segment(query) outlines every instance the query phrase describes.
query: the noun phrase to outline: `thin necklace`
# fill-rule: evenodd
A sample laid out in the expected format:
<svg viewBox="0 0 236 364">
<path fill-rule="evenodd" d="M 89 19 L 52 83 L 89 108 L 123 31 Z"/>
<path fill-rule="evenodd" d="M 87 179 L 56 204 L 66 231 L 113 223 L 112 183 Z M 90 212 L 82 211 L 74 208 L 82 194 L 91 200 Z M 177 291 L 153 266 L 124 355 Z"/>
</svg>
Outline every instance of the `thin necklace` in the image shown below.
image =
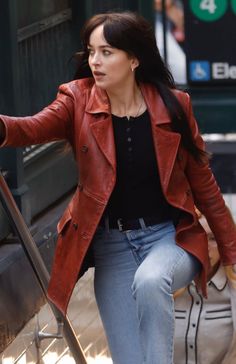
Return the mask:
<svg viewBox="0 0 236 364">
<path fill-rule="evenodd" d="M 127 119 L 130 120 L 131 116 L 132 118 L 136 118 L 139 114 L 144 101 L 143 96 L 141 99 L 141 101 L 136 114 L 134 116 L 126 115 Z M 142 94 L 140 95 L 142 96 Z"/>
</svg>

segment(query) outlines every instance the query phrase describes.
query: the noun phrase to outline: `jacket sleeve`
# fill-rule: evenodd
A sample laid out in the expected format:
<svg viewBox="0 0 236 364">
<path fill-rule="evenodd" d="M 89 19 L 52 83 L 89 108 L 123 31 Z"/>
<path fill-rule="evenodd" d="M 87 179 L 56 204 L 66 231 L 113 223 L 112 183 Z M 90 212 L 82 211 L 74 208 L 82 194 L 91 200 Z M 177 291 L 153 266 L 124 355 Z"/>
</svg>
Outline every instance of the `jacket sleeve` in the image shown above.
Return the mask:
<svg viewBox="0 0 236 364">
<path fill-rule="evenodd" d="M 70 89 L 69 84 L 64 84 L 59 87 L 57 98 L 48 106 L 38 113 L 32 116 L 22 117 L 15 117 L 3 115 L 0 115 L 0 118 L 5 127 L 5 138 L 0 146 L 10 146 L 17 147 L 44 143 L 64 139 L 71 142 L 72 137 L 74 106 L 74 99 L 72 91 Z"/>
<path fill-rule="evenodd" d="M 185 172 L 189 181 L 195 205 L 206 218 L 209 225 L 215 237 L 219 250 L 222 262 L 225 265 L 236 264 L 236 227 L 231 214 L 227 206 L 226 205 L 220 190 L 209 165 L 209 161 L 197 162 L 189 153 L 188 156 Z M 189 95 L 186 96 L 188 97 L 187 106 L 188 118 L 195 142 L 201 149 L 205 149 L 204 141 L 199 133 L 198 127 L 194 117 L 191 103 Z"/>
</svg>

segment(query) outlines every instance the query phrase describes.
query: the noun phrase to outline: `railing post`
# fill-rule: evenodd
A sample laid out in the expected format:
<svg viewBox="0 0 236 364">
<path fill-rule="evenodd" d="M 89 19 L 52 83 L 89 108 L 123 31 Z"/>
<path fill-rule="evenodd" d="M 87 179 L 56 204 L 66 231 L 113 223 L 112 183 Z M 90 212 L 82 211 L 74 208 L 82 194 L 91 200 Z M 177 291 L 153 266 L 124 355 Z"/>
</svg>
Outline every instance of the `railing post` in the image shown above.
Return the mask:
<svg viewBox="0 0 236 364">
<path fill-rule="evenodd" d="M 47 269 L 35 243 L 26 225 L 22 216 L 19 211 L 15 202 L 0 171 L 0 200 L 12 226 L 21 243 L 24 250 L 38 281 L 39 285 L 47 298 L 46 294 L 49 281 L 49 274 Z M 58 324 L 63 323 L 63 329 L 64 335 L 70 350 L 75 360 L 76 364 L 87 364 L 83 351 L 68 318 L 63 316 L 62 314 L 51 301 L 48 300 L 48 303 L 51 307 Z"/>
</svg>

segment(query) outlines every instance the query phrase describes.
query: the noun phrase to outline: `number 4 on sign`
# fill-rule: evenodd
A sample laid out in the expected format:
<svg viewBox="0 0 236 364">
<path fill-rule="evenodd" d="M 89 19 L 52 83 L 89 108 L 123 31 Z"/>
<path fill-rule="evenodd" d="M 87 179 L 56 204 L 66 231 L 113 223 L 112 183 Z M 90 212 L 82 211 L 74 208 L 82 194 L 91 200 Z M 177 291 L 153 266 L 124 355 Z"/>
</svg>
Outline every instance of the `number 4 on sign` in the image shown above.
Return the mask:
<svg viewBox="0 0 236 364">
<path fill-rule="evenodd" d="M 202 0 L 200 3 L 200 9 L 208 11 L 210 14 L 214 14 L 217 8 L 216 3 L 215 5 L 215 0 Z"/>
</svg>

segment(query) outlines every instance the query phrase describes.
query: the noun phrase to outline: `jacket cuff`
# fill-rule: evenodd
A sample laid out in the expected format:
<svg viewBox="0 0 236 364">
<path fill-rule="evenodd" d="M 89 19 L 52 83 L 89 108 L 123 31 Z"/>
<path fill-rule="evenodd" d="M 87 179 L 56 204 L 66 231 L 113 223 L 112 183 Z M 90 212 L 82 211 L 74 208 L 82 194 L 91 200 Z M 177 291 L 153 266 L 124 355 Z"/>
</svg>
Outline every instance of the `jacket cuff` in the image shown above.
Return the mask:
<svg viewBox="0 0 236 364">
<path fill-rule="evenodd" d="M 5 137 L 2 141 L 1 143 L 0 141 L 0 148 L 5 146 L 6 144 L 7 146 L 8 134 L 8 129 L 6 121 L 4 120 L 4 116 L 0 116 L 0 119 L 3 123 L 5 127 Z"/>
</svg>

